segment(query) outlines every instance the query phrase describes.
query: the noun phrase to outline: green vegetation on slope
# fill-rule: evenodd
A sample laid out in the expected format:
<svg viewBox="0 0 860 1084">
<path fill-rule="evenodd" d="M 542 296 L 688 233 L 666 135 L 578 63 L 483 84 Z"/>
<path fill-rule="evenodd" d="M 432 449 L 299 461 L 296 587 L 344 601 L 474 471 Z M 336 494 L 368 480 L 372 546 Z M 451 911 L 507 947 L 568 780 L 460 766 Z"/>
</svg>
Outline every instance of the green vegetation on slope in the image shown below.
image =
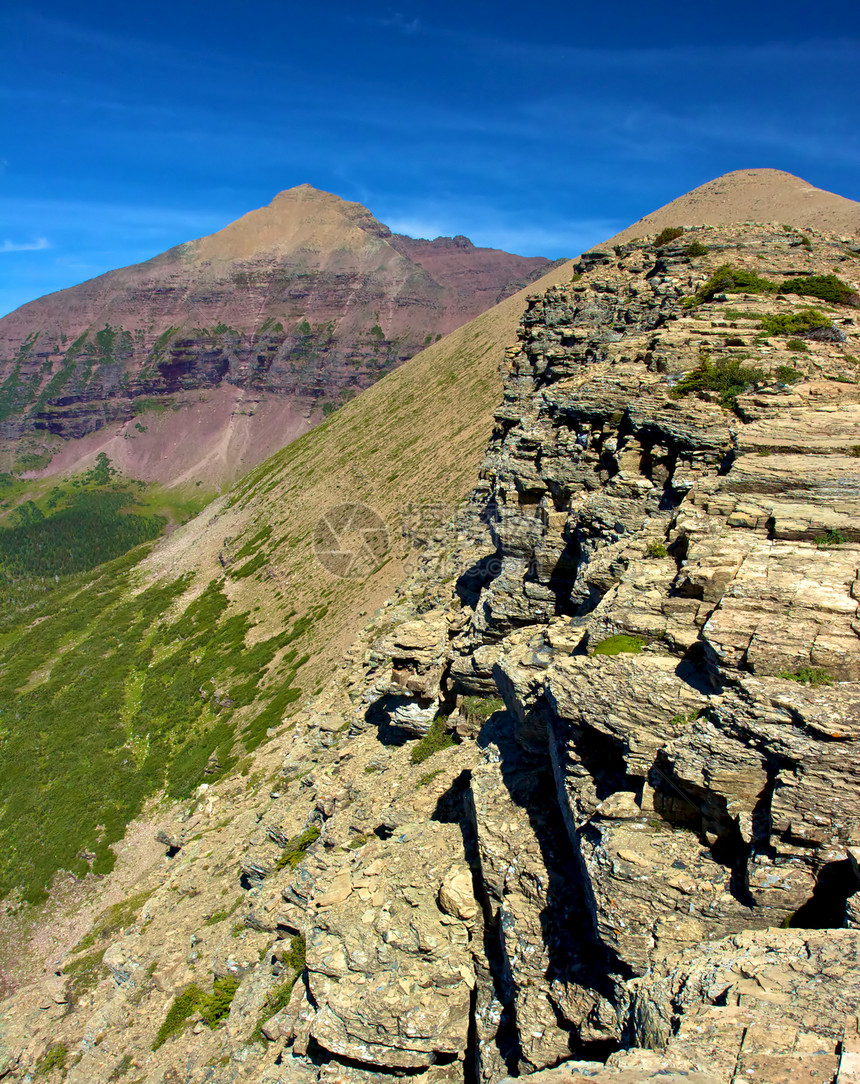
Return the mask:
<svg viewBox="0 0 860 1084">
<path fill-rule="evenodd" d="M 685 231 L 683 227 L 666 227 L 654 238 L 653 247 L 656 249 L 664 246 L 681 237 Z"/>
<path fill-rule="evenodd" d="M 860 302 L 860 298 L 854 290 L 836 276 L 832 274 L 820 276 L 802 276 L 783 282 L 780 287 L 780 293 L 814 297 L 834 305 L 844 305 L 857 306 Z"/>
<path fill-rule="evenodd" d="M 645 641 L 642 637 L 626 634 L 617 634 L 601 641 L 595 645 L 589 654 L 596 655 L 613 656 L 628 653 L 639 653 L 645 645 Z"/>
<path fill-rule="evenodd" d="M 126 552 L 135 546 L 160 534 L 166 522 L 161 517 L 121 514 L 134 500 L 130 492 L 97 490 L 71 495 L 64 507 L 47 517 L 30 501 L 23 507 L 17 524 L 0 531 L 0 583 L 9 583 L 13 578 L 35 576 L 63 576 L 91 569 Z"/>
<path fill-rule="evenodd" d="M 713 361 L 708 356 L 702 355 L 696 368 L 684 374 L 674 387 L 673 392 L 674 397 L 681 397 L 699 391 L 713 391 L 719 393 L 721 405 L 727 409 L 736 410 L 738 396 L 751 387 L 768 379 L 768 374 L 761 368 L 742 364 L 742 358 L 719 358 Z"/>
<path fill-rule="evenodd" d="M 447 716 L 437 716 L 428 731 L 413 747 L 410 753 L 410 763 L 415 764 L 420 764 L 436 753 L 454 745 L 455 741 L 453 736 L 447 728 Z"/>
<path fill-rule="evenodd" d="M 228 1016 L 233 999 L 240 984 L 240 979 L 231 975 L 213 979 L 213 989 L 211 994 L 206 994 L 197 984 L 191 984 L 174 1000 L 161 1025 L 152 1046 L 153 1051 L 157 1050 L 170 1038 L 183 1030 L 188 1020 L 193 1014 L 198 1013 L 203 1021 L 213 1029 Z"/>
<path fill-rule="evenodd" d="M 813 308 L 805 308 L 797 312 L 768 315 L 762 315 L 760 319 L 763 332 L 768 335 L 785 336 L 793 336 L 806 334 L 814 329 L 832 326 L 831 320 L 818 310 Z"/>
<path fill-rule="evenodd" d="M 500 391 L 499 367 L 506 344 L 513 339 L 525 297 L 514 297 L 413 359 L 250 473 L 216 509 L 154 549 L 149 542 L 97 569 L 73 574 L 5 615 L 0 625 L 0 742 L 9 770 L 0 776 L 0 895 L 20 884 L 27 899 L 39 899 L 58 867 L 82 873 L 111 867 L 110 847 L 149 796 L 165 787 L 168 795 L 186 795 L 202 781 L 213 782 L 284 721 L 301 694 L 296 682 L 315 689 L 339 662 L 345 639 L 364 623 L 360 612 L 391 591 L 402 572 L 397 559 L 384 561 L 366 582 L 334 577 L 313 558 L 313 525 L 336 498 L 367 502 L 389 523 L 399 558 L 399 519 L 409 502 L 433 502 L 428 514 L 441 520 L 470 489 L 490 431 Z M 140 492 L 131 514 L 158 514 L 162 507 L 148 490 Z M 47 518 L 50 481 L 32 499 Z M 100 949 L 80 974 L 100 974 Z M 0 500 L 21 501 L 16 479 Z M 558 268 L 554 282 L 570 274 Z"/>
<path fill-rule="evenodd" d="M 133 551 L 86 579 L 80 578 L 19 618 L 6 620 L 0 682 L 0 739 L 6 770 L 0 779 L 0 895 L 20 884 L 27 899 L 40 899 L 55 870 L 107 872 L 114 862 L 111 847 L 148 796 L 163 787 L 175 798 L 187 795 L 204 779 L 217 778 L 265 738 L 266 726 L 279 724 L 282 715 L 269 712 L 265 701 L 283 706 L 302 695 L 293 682 L 304 660 L 287 647 L 299 634 L 294 627 L 248 646 L 246 640 L 254 624 L 248 613 L 228 614 L 223 579 L 215 580 L 177 617 L 172 610 L 189 587 L 190 575 L 155 584 L 134 595 L 131 571 L 141 552 Z M 259 699 L 257 712 L 245 710 Z"/>
<path fill-rule="evenodd" d="M 291 939 L 290 948 L 282 955 L 280 960 L 287 977 L 269 993 L 263 1005 L 255 1028 L 249 1041 L 263 1041 L 262 1028 L 265 1023 L 288 1005 L 294 986 L 306 966 L 306 945 L 304 935 L 298 934 Z"/>
<path fill-rule="evenodd" d="M 768 295 L 785 294 L 814 297 L 834 305 L 858 306 L 860 298 L 853 289 L 833 274 L 826 275 L 800 276 L 778 282 L 766 278 L 751 271 L 727 264 L 720 267 L 697 292 L 691 303 L 700 303 L 712 300 L 719 293 L 738 293 Z"/>
<path fill-rule="evenodd" d="M 280 870 L 286 868 L 295 869 L 300 863 L 311 846 L 319 838 L 321 831 L 318 826 L 313 825 L 288 841 L 276 863 L 276 869 Z"/>
<path fill-rule="evenodd" d="M 118 476 L 105 452 L 99 454 L 90 470 L 65 481 L 29 481 L 9 475 L 0 476 L 0 625 L 25 607 L 67 583 L 69 579 L 119 557 L 135 547 L 159 537 L 170 519 L 186 519 L 203 507 L 202 498 L 191 499 Z"/>
</svg>

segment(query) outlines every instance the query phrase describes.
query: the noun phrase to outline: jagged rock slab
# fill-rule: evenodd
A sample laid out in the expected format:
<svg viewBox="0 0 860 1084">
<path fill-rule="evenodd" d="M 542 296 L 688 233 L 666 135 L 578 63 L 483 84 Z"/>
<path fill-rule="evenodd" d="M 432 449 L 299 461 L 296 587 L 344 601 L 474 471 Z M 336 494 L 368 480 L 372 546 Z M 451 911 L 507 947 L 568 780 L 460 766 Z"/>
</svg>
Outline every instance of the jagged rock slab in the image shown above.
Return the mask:
<svg viewBox="0 0 860 1084">
<path fill-rule="evenodd" d="M 454 858 L 460 848 L 460 832 L 454 825 L 404 824 L 388 841 L 367 843 L 353 860 L 306 871 L 298 893 L 308 901 L 303 921 L 307 939 L 307 1036 L 334 1055 L 372 1065 L 401 1070 L 428 1067 L 441 1058 L 455 1059 L 466 1049 L 470 1010 L 470 991 L 476 983 L 471 961 L 469 928 L 456 911 L 474 918 L 477 909 L 455 903 L 464 877 L 470 886 L 469 869 Z"/>
</svg>

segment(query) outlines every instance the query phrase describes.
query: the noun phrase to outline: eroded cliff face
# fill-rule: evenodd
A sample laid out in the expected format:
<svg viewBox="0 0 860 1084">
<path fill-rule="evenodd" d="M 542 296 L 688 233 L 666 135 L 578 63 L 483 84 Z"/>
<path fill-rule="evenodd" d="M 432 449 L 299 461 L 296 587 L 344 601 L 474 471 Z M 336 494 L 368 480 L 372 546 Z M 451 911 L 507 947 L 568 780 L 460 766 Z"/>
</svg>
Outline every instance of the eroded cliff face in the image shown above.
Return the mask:
<svg viewBox="0 0 860 1084">
<path fill-rule="evenodd" d="M 124 913 L 108 915 L 51 981 L 20 988 L 6 1004 L 1 1072 L 20 1080 L 62 1043 L 68 1080 L 334 1082 L 490 1082 L 543 1071 L 547 1083 L 665 1080 L 728 1084 L 742 1077 L 777 1082 L 850 1080 L 857 1048 L 860 790 L 854 753 L 859 736 L 860 406 L 857 254 L 847 240 L 762 226 L 693 229 L 657 250 L 649 238 L 584 258 L 573 281 L 533 298 L 508 361 L 505 394 L 480 484 L 442 532 L 424 539 L 422 567 L 362 632 L 336 678 L 308 708 L 286 738 L 261 750 L 252 775 L 206 789 L 163 828 L 169 859 L 146 875 Z M 848 286 L 839 304 L 790 291 L 832 274 Z M 231 986 L 223 1021 L 190 990 L 213 992 L 213 979 Z"/>
<path fill-rule="evenodd" d="M 285 397 L 302 417 L 343 402 L 413 355 L 539 277 L 553 266 L 548 260 L 475 247 L 465 236 L 424 241 L 394 234 L 361 206 L 303 185 L 280 194 L 268 207 L 252 212 L 214 235 L 181 245 L 142 264 L 124 268 L 29 303 L 0 320 L 0 440 L 13 441 L 28 435 L 74 439 L 126 422 L 165 402 L 179 410 L 194 401 L 192 395 L 225 386 L 243 390 L 248 401 Z M 263 457 L 278 446 L 265 441 Z"/>
</svg>

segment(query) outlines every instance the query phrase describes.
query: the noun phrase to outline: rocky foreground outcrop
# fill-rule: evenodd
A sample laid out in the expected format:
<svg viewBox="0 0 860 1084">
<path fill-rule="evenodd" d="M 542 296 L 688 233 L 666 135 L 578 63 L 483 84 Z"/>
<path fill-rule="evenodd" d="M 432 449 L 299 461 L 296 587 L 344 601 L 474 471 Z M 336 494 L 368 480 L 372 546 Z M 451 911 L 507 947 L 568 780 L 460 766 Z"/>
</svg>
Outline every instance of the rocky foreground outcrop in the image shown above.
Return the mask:
<svg viewBox="0 0 860 1084">
<path fill-rule="evenodd" d="M 697 228 L 655 247 L 652 237 L 584 257 L 572 281 L 532 299 L 509 357 L 504 396 L 480 483 L 469 502 L 426 547 L 419 572 L 373 617 L 332 681 L 287 736 L 257 767 L 255 799 L 241 777 L 201 791 L 164 834 L 169 856 L 122 913 L 108 914 L 50 982 L 20 988 L 5 1005 L 0 1072 L 15 1080 L 62 1062 L 68 1080 L 274 1082 L 501 1081 L 529 1074 L 545 1084 L 858 1080 L 860 787 L 855 752 L 860 733 L 860 427 L 858 253 L 850 240 L 768 226 Z M 836 302 L 801 292 L 828 275 L 846 284 Z"/>
</svg>

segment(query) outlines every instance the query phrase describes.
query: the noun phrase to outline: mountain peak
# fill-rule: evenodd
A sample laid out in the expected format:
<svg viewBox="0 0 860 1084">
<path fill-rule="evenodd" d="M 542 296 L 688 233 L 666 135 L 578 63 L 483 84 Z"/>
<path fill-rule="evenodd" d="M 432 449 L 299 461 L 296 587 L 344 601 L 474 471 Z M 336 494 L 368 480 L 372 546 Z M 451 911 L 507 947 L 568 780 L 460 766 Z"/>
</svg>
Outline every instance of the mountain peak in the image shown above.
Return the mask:
<svg viewBox="0 0 860 1084">
<path fill-rule="evenodd" d="M 293 252 L 299 249 L 319 250 L 363 247 L 368 242 L 367 233 L 385 237 L 388 231 L 363 205 L 345 200 L 336 195 L 304 183 L 278 193 L 268 205 L 249 212 L 216 233 L 192 242 L 191 256 L 201 262 L 252 258 L 266 252 Z"/>
<path fill-rule="evenodd" d="M 325 190 L 319 189 L 307 182 L 302 183 L 280 191 L 275 196 L 273 202 L 284 198 L 291 199 L 306 197 L 312 198 L 317 197 L 333 200 L 342 203 L 347 202 L 337 195 L 329 192 Z"/>
<path fill-rule="evenodd" d="M 811 227 L 822 231 L 851 234 L 860 233 L 860 216 L 857 202 L 815 187 L 803 179 L 784 171 L 770 168 L 751 168 L 731 171 L 707 182 L 643 217 L 605 243 L 626 241 L 670 226 L 727 225 L 740 222 L 783 222 L 798 227 Z"/>
</svg>

